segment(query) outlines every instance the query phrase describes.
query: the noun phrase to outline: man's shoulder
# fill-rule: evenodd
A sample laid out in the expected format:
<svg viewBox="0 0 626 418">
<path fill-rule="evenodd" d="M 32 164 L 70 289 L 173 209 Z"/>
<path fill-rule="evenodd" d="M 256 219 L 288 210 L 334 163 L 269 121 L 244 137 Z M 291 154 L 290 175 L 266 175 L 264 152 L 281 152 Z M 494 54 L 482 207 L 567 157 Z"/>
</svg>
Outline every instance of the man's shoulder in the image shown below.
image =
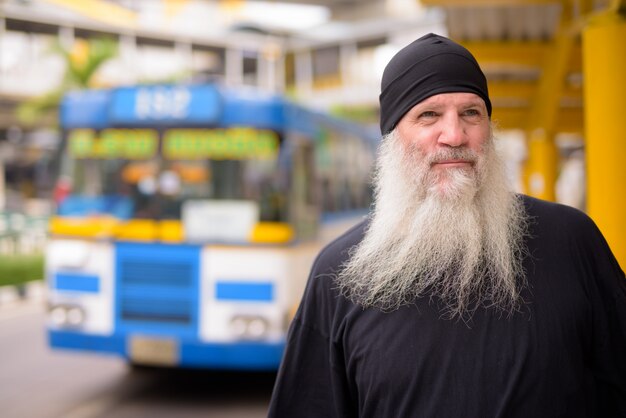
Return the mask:
<svg viewBox="0 0 626 418">
<path fill-rule="evenodd" d="M 561 225 L 565 223 L 571 225 L 572 222 L 582 225 L 593 225 L 593 222 L 587 214 L 576 208 L 562 204 L 548 201 L 525 195 L 519 195 L 525 208 L 526 212 L 530 218 L 531 222 L 549 223 L 555 225 Z"/>
<path fill-rule="evenodd" d="M 522 200 L 528 217 L 529 237 L 549 245 L 564 245 L 568 243 L 574 243 L 581 248 L 585 248 L 596 251 L 600 248 L 605 248 L 606 244 L 603 234 L 592 219 L 585 212 L 573 207 L 522 195 Z"/>
</svg>

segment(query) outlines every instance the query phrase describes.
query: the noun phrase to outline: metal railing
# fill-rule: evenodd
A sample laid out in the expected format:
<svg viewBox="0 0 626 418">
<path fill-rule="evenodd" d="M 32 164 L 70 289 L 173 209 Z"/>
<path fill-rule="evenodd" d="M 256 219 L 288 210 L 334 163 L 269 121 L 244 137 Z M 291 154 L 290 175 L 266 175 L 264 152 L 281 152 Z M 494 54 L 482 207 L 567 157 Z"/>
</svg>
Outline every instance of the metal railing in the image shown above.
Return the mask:
<svg viewBox="0 0 626 418">
<path fill-rule="evenodd" d="M 48 216 L 30 216 L 17 212 L 0 212 L 0 254 L 4 255 L 19 254 L 34 254 L 43 252 L 47 238 Z"/>
</svg>

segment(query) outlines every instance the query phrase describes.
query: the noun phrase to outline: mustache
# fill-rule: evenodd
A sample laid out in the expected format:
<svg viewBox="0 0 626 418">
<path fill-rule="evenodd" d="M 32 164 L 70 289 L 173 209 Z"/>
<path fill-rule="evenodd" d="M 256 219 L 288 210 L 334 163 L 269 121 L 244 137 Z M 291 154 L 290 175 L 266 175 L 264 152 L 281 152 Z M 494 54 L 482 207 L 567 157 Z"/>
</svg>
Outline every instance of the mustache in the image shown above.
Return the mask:
<svg viewBox="0 0 626 418">
<path fill-rule="evenodd" d="M 438 163 L 445 161 L 456 160 L 460 160 L 467 161 L 471 163 L 476 163 L 480 159 L 480 155 L 476 152 L 468 148 L 443 148 L 426 157 L 428 164 L 432 165 Z"/>
</svg>

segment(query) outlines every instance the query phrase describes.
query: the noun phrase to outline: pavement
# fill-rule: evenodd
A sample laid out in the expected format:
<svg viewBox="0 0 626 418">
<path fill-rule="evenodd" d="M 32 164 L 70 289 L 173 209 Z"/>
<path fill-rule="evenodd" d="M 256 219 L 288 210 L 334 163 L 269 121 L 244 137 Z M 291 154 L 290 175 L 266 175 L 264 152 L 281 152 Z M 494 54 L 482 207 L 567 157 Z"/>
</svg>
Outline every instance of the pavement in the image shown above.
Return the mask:
<svg viewBox="0 0 626 418">
<path fill-rule="evenodd" d="M 38 280 L 36 281 L 28 282 L 20 286 L 0 286 L 0 310 L 25 301 L 43 301 L 45 297 L 46 286 L 43 280 Z"/>
</svg>

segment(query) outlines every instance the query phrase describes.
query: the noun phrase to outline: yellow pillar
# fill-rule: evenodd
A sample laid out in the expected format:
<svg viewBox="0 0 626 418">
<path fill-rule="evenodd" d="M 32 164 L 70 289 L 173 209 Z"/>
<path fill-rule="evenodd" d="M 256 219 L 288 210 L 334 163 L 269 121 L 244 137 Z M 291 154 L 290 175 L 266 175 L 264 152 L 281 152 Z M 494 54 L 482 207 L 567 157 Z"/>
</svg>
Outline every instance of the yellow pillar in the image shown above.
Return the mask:
<svg viewBox="0 0 626 418">
<path fill-rule="evenodd" d="M 626 27 L 626 18 L 615 12 L 592 18 L 583 32 L 583 56 L 587 174 L 587 204 L 588 212 L 602 231 L 622 268 L 626 268 Z"/>
<path fill-rule="evenodd" d="M 561 99 L 565 77 L 571 57 L 577 27 L 576 23 L 563 17 L 558 31 L 547 54 L 543 58 L 542 74 L 532 104 L 527 132 L 528 150 L 528 158 L 525 168 L 526 193 L 535 197 L 552 201 L 556 200 L 555 186 L 557 178 L 559 159 L 558 148 L 555 142 L 554 137 L 561 104 Z"/>
<path fill-rule="evenodd" d="M 556 201 L 555 190 L 555 184 L 557 179 L 558 153 L 557 147 L 552 135 L 543 128 L 537 128 L 529 133 L 528 144 L 528 159 L 526 165 L 526 193 L 534 197 L 552 201 Z"/>
</svg>

